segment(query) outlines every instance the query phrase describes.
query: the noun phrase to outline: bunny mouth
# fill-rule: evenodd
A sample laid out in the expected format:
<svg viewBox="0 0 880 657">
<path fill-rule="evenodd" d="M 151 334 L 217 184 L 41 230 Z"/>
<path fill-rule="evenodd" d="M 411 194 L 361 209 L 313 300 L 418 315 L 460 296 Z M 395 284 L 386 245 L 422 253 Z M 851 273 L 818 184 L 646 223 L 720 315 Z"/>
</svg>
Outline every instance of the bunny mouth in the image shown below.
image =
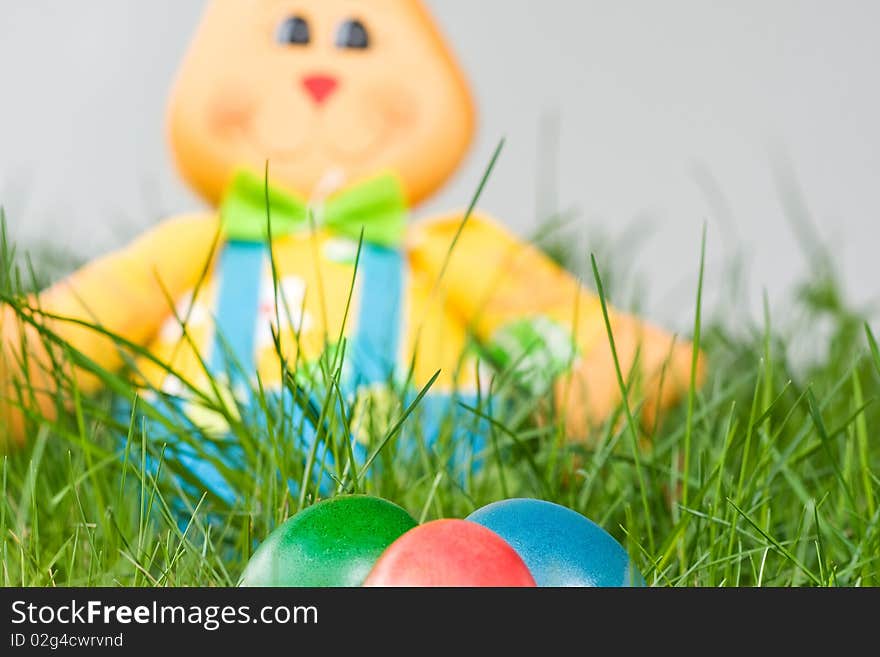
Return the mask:
<svg viewBox="0 0 880 657">
<path fill-rule="evenodd" d="M 239 133 L 239 138 L 251 153 L 263 159 L 267 159 L 273 162 L 294 162 L 309 157 L 317 146 L 314 142 L 304 139 L 295 145 L 285 145 L 276 140 L 269 141 L 256 134 L 254 130 L 243 128 Z"/>
<path fill-rule="evenodd" d="M 295 143 L 286 143 L 282 140 L 267 139 L 251 126 L 242 126 L 238 132 L 239 140 L 247 145 L 248 150 L 261 159 L 282 164 L 295 164 L 312 159 L 328 159 L 343 165 L 359 164 L 373 159 L 387 147 L 393 140 L 396 130 L 394 125 L 388 122 L 383 122 L 372 129 L 366 128 L 355 133 L 353 138 L 345 140 L 322 137 L 319 132 L 306 133 Z"/>
</svg>

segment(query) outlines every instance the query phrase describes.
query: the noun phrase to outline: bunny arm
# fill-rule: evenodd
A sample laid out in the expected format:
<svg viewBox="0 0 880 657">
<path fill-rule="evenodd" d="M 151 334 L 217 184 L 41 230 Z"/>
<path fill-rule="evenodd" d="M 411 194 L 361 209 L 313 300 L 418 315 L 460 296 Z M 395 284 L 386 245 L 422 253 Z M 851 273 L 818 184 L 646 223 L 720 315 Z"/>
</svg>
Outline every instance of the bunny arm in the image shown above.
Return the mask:
<svg viewBox="0 0 880 657">
<path fill-rule="evenodd" d="M 462 223 L 462 214 L 457 213 L 423 221 L 411 228 L 407 241 L 412 266 L 434 277 L 442 276 L 440 286 L 455 309 L 481 344 L 490 347 L 504 337 L 507 328 L 539 322 L 558 329 L 548 342 L 567 344 L 571 352 L 563 367 L 553 372 L 545 387 L 553 386 L 558 409 L 564 416 L 568 434 L 574 438 L 587 436 L 592 425 L 605 420 L 619 405 L 622 397 L 599 298 L 534 246 L 520 240 L 489 217 L 475 212 L 465 225 L 451 254 L 449 250 Z M 633 316 L 609 308 L 609 319 L 623 378 L 629 382 L 636 362 L 640 391 L 629 398 L 633 405 L 642 402 L 641 419 L 648 427 L 659 411 L 679 401 L 689 388 L 693 355 L 693 345 Z M 552 361 L 522 359 L 526 375 L 553 365 Z M 698 384 L 702 382 L 706 368 L 703 355 L 699 353 L 696 372 Z"/>
<path fill-rule="evenodd" d="M 170 313 L 169 298 L 174 301 L 193 288 L 212 257 L 218 230 L 218 219 L 209 215 L 187 215 L 166 220 L 125 248 L 96 260 L 44 291 L 27 299 L 23 312 L 36 323 L 103 368 L 111 371 L 123 366 L 123 357 L 113 339 L 78 322 L 85 322 L 139 345 L 146 345 Z M 59 356 L 33 324 L 26 321 L 9 306 L 0 307 L 0 445 L 6 428 L 6 440 L 21 445 L 25 440 L 23 407 L 35 407 L 44 417 L 53 418 L 56 410 L 56 393 L 59 385 L 58 376 L 53 372 L 52 355 Z M 84 393 L 94 392 L 100 384 L 97 378 L 79 369 L 74 374 L 79 389 Z M 26 379 L 27 394 L 22 396 L 20 383 Z"/>
</svg>

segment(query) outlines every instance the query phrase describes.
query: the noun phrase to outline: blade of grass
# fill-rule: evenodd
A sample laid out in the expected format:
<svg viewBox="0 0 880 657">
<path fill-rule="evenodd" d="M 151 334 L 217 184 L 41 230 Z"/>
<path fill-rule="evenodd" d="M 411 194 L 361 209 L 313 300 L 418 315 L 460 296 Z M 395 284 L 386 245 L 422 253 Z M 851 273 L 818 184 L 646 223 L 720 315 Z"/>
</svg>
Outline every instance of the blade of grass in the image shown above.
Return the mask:
<svg viewBox="0 0 880 657">
<path fill-rule="evenodd" d="M 633 416 L 628 397 L 628 387 L 624 381 L 610 320 L 609 312 L 601 277 L 595 255 L 591 255 L 591 260 L 594 278 L 596 283 L 610 348 L 615 368 L 615 372 L 622 399 L 622 404 L 626 414 L 627 424 L 631 437 L 631 444 L 632 454 L 639 486 L 644 515 L 645 526 L 647 531 L 649 548 L 652 553 L 655 549 L 650 506 L 648 499 L 648 493 L 644 475 L 642 471 L 641 456 L 639 449 L 639 443 L 638 430 Z"/>
</svg>

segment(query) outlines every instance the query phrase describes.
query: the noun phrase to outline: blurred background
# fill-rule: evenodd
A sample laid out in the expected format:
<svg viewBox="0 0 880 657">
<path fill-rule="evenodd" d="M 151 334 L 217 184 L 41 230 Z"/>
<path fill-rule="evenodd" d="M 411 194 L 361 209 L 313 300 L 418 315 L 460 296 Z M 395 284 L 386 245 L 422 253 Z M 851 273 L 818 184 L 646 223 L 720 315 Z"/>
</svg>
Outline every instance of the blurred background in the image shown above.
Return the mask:
<svg viewBox="0 0 880 657">
<path fill-rule="evenodd" d="M 480 139 L 455 179 L 419 213 L 465 206 L 499 138 L 507 136 L 507 149 L 480 205 L 524 236 L 534 234 L 542 218 L 571 210 L 583 257 L 599 248 L 604 269 L 639 273 L 626 298 L 637 295 L 651 317 L 685 331 L 692 322 L 702 226 L 709 226 L 707 286 L 711 302 L 732 275 L 725 263 L 740 253 L 749 300 L 730 312 L 759 312 L 765 287 L 772 307 L 784 308 L 792 285 L 809 266 L 800 237 L 811 234 L 831 248 L 854 301 L 865 304 L 880 299 L 877 251 L 880 244 L 880 38 L 880 3 L 869 0 L 485 0 L 427 0 L 470 76 L 481 110 Z M 0 196 L 13 237 L 25 248 L 52 246 L 86 257 L 120 246 L 162 217 L 200 206 L 178 179 L 167 151 L 164 126 L 166 95 L 204 3 L 197 0 L 0 0 Z M 792 201 L 797 186 L 802 192 L 799 225 L 786 216 L 782 197 Z"/>
</svg>

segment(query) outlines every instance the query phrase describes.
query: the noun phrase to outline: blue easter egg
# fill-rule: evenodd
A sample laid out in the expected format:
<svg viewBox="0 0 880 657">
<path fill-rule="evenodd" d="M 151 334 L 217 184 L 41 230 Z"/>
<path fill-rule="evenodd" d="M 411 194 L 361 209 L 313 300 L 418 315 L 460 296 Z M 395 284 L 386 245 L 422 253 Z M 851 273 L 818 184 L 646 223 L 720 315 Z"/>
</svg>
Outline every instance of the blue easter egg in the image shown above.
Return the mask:
<svg viewBox="0 0 880 657">
<path fill-rule="evenodd" d="M 626 551 L 613 537 L 593 522 L 575 511 L 553 503 L 531 499 L 512 499 L 491 504 L 471 514 L 467 519 L 482 525 L 504 538 L 524 560 L 539 587 L 614 587 L 645 586 L 644 580 L 631 562 Z"/>
</svg>

